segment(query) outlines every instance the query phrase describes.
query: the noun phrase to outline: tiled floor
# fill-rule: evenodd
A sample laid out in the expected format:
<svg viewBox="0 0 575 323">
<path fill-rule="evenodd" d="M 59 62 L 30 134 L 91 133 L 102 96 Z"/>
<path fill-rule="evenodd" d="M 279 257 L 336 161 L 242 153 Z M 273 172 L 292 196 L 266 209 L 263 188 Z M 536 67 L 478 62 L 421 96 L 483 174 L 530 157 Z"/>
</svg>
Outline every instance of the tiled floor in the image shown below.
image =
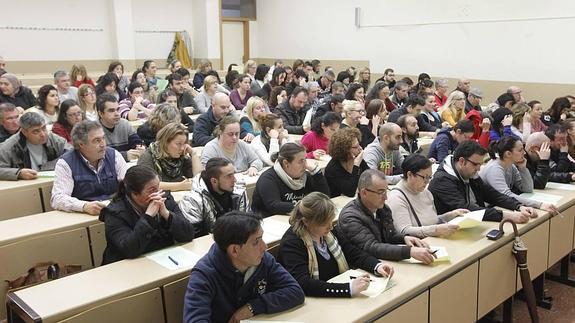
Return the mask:
<svg viewBox="0 0 575 323">
<path fill-rule="evenodd" d="M 547 310 L 538 306 L 538 315 L 541 323 L 575 323 L 575 287 L 572 287 L 546 279 L 545 283 L 546 295 L 553 298 L 552 302 L 553 304 L 551 310 Z M 513 322 L 520 323 L 526 323 L 531 322 L 526 303 L 515 298 L 513 305 Z M 570 277 L 575 280 L 575 263 L 571 263 L 570 268 Z M 500 319 L 501 307 L 495 309 L 495 318 Z M 559 272 L 557 265 L 549 270 L 550 273 L 558 274 Z M 485 318 L 479 321 L 485 323 L 497 322 L 496 320 Z"/>
</svg>

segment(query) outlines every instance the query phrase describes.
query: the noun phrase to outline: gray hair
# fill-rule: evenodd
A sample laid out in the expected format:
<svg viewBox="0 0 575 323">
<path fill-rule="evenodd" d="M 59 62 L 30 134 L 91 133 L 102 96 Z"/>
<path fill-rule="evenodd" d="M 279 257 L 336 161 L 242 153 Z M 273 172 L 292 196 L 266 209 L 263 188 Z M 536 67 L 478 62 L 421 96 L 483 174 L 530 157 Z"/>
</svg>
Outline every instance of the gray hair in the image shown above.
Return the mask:
<svg viewBox="0 0 575 323">
<path fill-rule="evenodd" d="M 306 83 L 304 87 L 307 89 L 311 89 L 313 87 L 318 88 L 320 87 L 318 82 L 316 81 L 311 81 L 307 83 Z"/>
<path fill-rule="evenodd" d="M 59 70 L 54 73 L 54 81 L 56 82 L 61 78 L 69 74 L 67 72 L 62 70 Z"/>
<path fill-rule="evenodd" d="M 14 104 L 7 102 L 5 102 L 0 104 L 0 121 L 3 121 L 3 114 L 7 112 L 11 112 L 16 110 L 16 106 Z M 0 57 L 1 59 L 1 55 Z"/>
<path fill-rule="evenodd" d="M 102 126 L 98 121 L 84 120 L 74 126 L 71 132 L 71 136 L 74 148 L 79 150 L 80 143 L 86 144 L 88 141 L 88 135 L 90 131 L 98 129 L 102 129 Z"/>
<path fill-rule="evenodd" d="M 448 85 L 448 80 L 446 79 L 439 79 L 435 81 L 435 86 L 436 88 L 440 86 L 441 87 L 447 87 Z"/>
<path fill-rule="evenodd" d="M 334 77 L 336 77 L 334 72 L 331 70 L 326 70 L 323 75 L 323 76 L 330 77 L 334 79 L 336 78 Z"/>
<path fill-rule="evenodd" d="M 22 129 L 28 129 L 32 127 L 38 126 L 42 126 L 46 124 L 46 122 L 43 116 L 35 112 L 31 111 L 23 114 L 20 118 L 20 125 Z"/>
<path fill-rule="evenodd" d="M 368 169 L 363 172 L 360 177 L 358 181 L 358 185 L 357 189 L 358 191 L 362 189 L 366 188 L 372 185 L 374 177 L 375 178 L 377 178 L 381 180 L 386 180 L 385 174 L 382 172 L 376 169 Z"/>
</svg>

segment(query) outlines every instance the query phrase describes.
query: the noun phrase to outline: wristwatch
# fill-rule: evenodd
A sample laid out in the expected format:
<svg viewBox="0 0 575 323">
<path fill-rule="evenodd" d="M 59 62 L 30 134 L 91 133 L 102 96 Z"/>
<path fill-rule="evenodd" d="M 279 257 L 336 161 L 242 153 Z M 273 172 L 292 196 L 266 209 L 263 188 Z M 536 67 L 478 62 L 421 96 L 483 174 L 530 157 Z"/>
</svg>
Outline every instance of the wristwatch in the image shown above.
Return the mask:
<svg viewBox="0 0 575 323">
<path fill-rule="evenodd" d="M 246 303 L 246 306 L 252 315 L 253 317 L 255 314 L 253 308 L 250 303 Z"/>
</svg>

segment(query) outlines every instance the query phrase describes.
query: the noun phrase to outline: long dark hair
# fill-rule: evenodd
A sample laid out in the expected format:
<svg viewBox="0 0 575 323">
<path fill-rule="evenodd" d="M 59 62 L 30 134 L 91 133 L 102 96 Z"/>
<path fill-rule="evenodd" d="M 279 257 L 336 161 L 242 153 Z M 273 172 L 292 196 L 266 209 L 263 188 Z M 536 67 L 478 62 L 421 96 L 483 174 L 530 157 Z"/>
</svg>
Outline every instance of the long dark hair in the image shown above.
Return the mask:
<svg viewBox="0 0 575 323">
<path fill-rule="evenodd" d="M 79 104 L 76 101 L 72 99 L 68 99 L 68 100 L 63 101 L 60 106 L 58 113 L 57 123 L 61 124 L 63 126 L 69 131 L 71 131 L 72 127 L 69 123 L 66 118 L 67 111 L 72 107 L 74 106 L 78 106 L 79 108 Z"/>
<path fill-rule="evenodd" d="M 132 194 L 136 194 L 141 193 L 144 188 L 146 184 L 158 176 L 154 170 L 146 166 L 140 165 L 135 166 L 131 167 L 127 170 L 123 180 L 119 181 L 118 189 L 117 193 L 113 196 L 113 201 L 116 201 L 126 197 L 128 197 Z"/>
</svg>

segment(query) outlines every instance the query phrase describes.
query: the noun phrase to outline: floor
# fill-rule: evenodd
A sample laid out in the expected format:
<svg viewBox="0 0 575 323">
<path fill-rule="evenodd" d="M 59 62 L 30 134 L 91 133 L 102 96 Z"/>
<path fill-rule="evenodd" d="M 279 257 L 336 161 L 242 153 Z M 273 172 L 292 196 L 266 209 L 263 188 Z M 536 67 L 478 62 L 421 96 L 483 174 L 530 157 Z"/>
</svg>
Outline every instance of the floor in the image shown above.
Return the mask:
<svg viewBox="0 0 575 323">
<path fill-rule="evenodd" d="M 545 284 L 546 296 L 552 297 L 552 308 L 548 310 L 538 306 L 538 314 L 540 323 L 575 323 L 575 288 L 556 282 L 546 279 Z M 526 303 L 516 298 L 513 303 L 513 322 L 524 323 L 531 322 Z M 490 317 L 486 317 L 480 320 L 481 323 L 490 323 L 497 322 L 501 317 L 501 306 L 495 309 Z M 570 266 L 570 277 L 575 280 L 575 264 L 573 261 Z M 548 272 L 554 274 L 558 274 L 559 270 L 558 266 L 553 266 Z"/>
</svg>

